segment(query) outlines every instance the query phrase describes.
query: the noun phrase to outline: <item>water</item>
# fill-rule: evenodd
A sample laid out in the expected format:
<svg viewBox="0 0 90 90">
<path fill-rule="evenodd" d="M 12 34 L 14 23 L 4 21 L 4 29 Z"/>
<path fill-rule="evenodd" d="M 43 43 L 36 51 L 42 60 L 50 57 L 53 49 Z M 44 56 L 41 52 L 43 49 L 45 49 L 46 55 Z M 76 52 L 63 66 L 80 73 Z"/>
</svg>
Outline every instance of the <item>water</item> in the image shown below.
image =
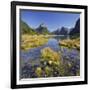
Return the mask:
<svg viewBox="0 0 90 90">
<path fill-rule="evenodd" d="M 30 70 L 32 67 L 33 66 L 39 66 L 40 65 L 40 61 L 41 51 L 40 53 L 41 49 L 42 49 L 46 47 L 49 47 L 55 51 L 58 52 L 60 51 L 62 54 L 62 60 L 66 62 L 66 61 L 72 63 L 73 63 L 74 61 L 75 65 L 72 69 L 71 71 L 75 72 L 76 69 L 80 69 L 80 52 L 75 49 L 70 49 L 63 47 L 60 46 L 58 42 L 58 40 L 66 39 L 70 37 L 64 36 L 56 36 L 52 38 L 49 38 L 47 43 L 42 46 L 31 49 L 27 51 L 21 51 L 21 57 L 20 55 L 21 59 L 21 70 L 22 68 L 22 67 L 28 64 L 30 66 L 26 69 L 28 69 L 28 73 L 31 73 L 32 70 L 33 73 L 32 69 L 30 72 Z M 26 77 L 28 77 L 27 74 Z M 25 76 L 24 77 L 25 79 Z"/>
<path fill-rule="evenodd" d="M 21 58 L 24 58 L 22 59 L 26 61 L 24 62 L 27 62 L 33 59 L 34 60 L 38 59 L 40 57 L 40 53 L 41 49 L 46 48 L 44 47 L 49 47 L 56 51 L 59 51 L 60 49 L 60 47 L 58 43 L 58 40 L 60 40 L 60 36 L 55 37 L 57 36 L 54 37 L 49 39 L 47 43 L 44 45 L 36 48 L 30 49 L 26 51 L 21 51 Z"/>
</svg>

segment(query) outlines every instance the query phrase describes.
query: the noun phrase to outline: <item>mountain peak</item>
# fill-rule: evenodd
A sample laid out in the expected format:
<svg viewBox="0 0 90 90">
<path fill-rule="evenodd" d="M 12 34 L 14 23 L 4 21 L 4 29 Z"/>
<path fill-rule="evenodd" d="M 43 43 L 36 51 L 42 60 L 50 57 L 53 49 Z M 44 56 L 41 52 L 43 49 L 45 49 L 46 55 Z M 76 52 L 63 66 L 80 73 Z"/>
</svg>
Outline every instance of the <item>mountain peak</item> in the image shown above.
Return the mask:
<svg viewBox="0 0 90 90">
<path fill-rule="evenodd" d="M 80 32 L 80 17 L 76 22 L 74 28 L 72 30 L 71 28 L 70 35 L 79 34 Z"/>
<path fill-rule="evenodd" d="M 69 28 L 64 27 L 60 27 L 62 28 L 59 28 L 53 32 L 53 34 L 60 35 L 67 35 L 68 29 Z"/>
<path fill-rule="evenodd" d="M 48 34 L 49 33 L 48 29 L 44 23 L 42 23 L 39 25 L 40 26 L 36 28 L 36 32 L 42 34 Z"/>
<path fill-rule="evenodd" d="M 45 23 L 42 23 L 38 26 L 42 27 L 46 27 Z"/>
</svg>

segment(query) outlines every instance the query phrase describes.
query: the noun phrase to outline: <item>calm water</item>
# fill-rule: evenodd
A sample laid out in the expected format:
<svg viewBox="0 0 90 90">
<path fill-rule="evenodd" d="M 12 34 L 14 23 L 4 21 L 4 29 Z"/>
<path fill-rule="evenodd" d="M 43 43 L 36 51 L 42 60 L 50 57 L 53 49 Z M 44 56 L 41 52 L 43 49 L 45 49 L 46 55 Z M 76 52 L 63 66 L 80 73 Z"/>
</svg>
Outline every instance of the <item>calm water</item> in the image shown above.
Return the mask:
<svg viewBox="0 0 90 90">
<path fill-rule="evenodd" d="M 40 64 L 40 60 L 41 52 L 40 54 L 41 49 L 46 48 L 44 47 L 49 47 L 55 51 L 58 52 L 60 51 L 62 54 L 62 60 L 65 61 L 67 60 L 69 62 L 75 62 L 75 69 L 79 69 L 80 67 L 80 52 L 75 49 L 70 49 L 63 47 L 58 44 L 58 40 L 66 39 L 70 37 L 64 36 L 55 36 L 57 37 L 50 38 L 46 44 L 42 46 L 28 50 L 29 51 L 21 51 L 21 70 L 24 65 L 25 67 L 25 63 L 27 66 L 27 64 L 31 66 L 34 65 L 39 66 Z"/>
</svg>

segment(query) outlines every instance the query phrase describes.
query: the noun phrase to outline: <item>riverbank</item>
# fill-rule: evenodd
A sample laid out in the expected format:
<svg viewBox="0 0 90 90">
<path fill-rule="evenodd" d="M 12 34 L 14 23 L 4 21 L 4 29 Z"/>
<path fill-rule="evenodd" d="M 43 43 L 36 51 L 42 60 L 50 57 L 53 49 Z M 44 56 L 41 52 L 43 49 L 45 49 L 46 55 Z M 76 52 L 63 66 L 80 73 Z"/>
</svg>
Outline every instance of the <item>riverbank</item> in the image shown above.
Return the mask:
<svg viewBox="0 0 90 90">
<path fill-rule="evenodd" d="M 39 35 L 33 35 L 25 34 L 21 36 L 21 50 L 26 50 L 37 47 L 44 45 L 48 40 L 49 36 Z"/>
<path fill-rule="evenodd" d="M 59 41 L 59 45 L 70 48 L 74 48 L 78 50 L 80 50 L 80 38 L 75 38 L 77 39 L 73 39 L 61 40 Z"/>
<path fill-rule="evenodd" d="M 80 75 L 79 71 L 80 73 L 80 55 L 78 50 L 76 49 L 71 48 L 70 42 L 72 44 L 72 48 L 74 43 L 81 45 L 79 43 L 80 39 L 79 38 L 75 39 L 69 39 L 67 35 L 67 37 L 63 39 L 61 35 L 61 37 L 59 36 L 55 37 L 51 35 L 50 36 L 44 35 L 22 35 L 21 39 L 21 43 L 23 43 L 20 45 L 25 45 L 24 49 L 21 49 L 21 61 L 26 63 L 22 64 L 21 71 L 21 78 L 30 78 L 47 77 L 51 77 L 68 76 L 78 76 Z M 61 41 L 67 41 L 68 43 L 65 42 L 66 45 L 70 45 L 70 48 L 67 48 L 67 46 L 62 47 L 62 45 L 59 45 L 60 40 Z M 31 46 L 27 44 L 31 44 L 33 46 Z M 26 50 L 28 51 L 25 51 Z"/>
<path fill-rule="evenodd" d="M 52 37 L 56 37 L 56 35 L 35 35 L 23 34 L 21 37 L 21 50 L 26 50 L 37 47 L 41 46 L 48 42 L 48 39 Z M 69 39 L 59 40 L 59 45 L 69 48 L 74 48 L 78 50 L 80 50 L 80 38 L 71 39 L 67 38 Z M 59 34 L 58 36 L 60 36 Z"/>
</svg>

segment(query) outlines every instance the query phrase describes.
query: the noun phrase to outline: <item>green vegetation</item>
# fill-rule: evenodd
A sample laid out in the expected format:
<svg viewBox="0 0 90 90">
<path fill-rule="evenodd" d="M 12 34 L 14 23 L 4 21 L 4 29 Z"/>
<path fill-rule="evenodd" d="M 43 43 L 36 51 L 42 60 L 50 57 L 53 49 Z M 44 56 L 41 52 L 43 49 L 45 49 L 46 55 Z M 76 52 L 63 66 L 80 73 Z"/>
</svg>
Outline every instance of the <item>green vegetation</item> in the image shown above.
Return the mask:
<svg viewBox="0 0 90 90">
<path fill-rule="evenodd" d="M 33 29 L 29 26 L 27 26 L 29 25 L 24 22 L 22 20 L 20 24 L 21 29 L 21 33 L 24 34 L 28 34 L 32 35 L 37 34 L 34 29 Z"/>
<path fill-rule="evenodd" d="M 78 59 L 79 62 L 79 57 L 77 54 L 77 59 L 76 58 L 74 59 L 72 54 L 69 55 L 62 50 L 60 50 L 64 48 L 60 47 L 60 49 L 57 48 L 57 46 L 62 46 L 66 49 L 66 48 L 70 48 L 66 50 L 73 51 L 72 50 L 73 48 L 77 49 L 79 52 L 80 48 L 80 34 L 78 30 L 79 30 L 78 26 L 77 28 L 73 28 L 72 30 L 72 34 L 70 34 L 70 38 L 72 39 L 68 39 L 66 38 L 65 40 L 65 37 L 57 37 L 57 35 L 67 35 L 67 33 L 68 29 L 63 27 L 59 30 L 57 30 L 53 32 L 49 32 L 48 28 L 43 24 L 41 24 L 35 29 L 34 27 L 34 29 L 29 26 L 25 21 L 24 23 L 21 19 L 20 25 L 21 33 L 21 50 L 25 51 L 29 50 L 33 51 L 32 47 L 33 48 L 37 48 L 42 51 L 39 54 L 39 56 L 37 53 L 37 58 L 36 56 L 35 58 L 33 54 L 35 53 L 30 52 L 31 54 L 30 56 L 32 55 L 33 58 L 30 57 L 28 61 L 29 62 L 25 63 L 24 59 L 21 60 L 21 67 L 24 67 L 22 71 L 25 76 L 24 75 L 25 79 L 27 77 L 33 78 L 31 77 L 50 77 L 67 76 L 74 76 L 72 75 L 78 76 L 80 75 L 80 71 L 79 66 L 77 62 Z M 45 45 L 48 41 L 49 38 L 56 38 L 54 37 L 58 38 L 55 45 L 51 46 L 49 46 L 54 43 L 50 42 L 50 45 L 47 44 L 48 45 Z M 43 46 L 44 44 L 44 46 L 43 50 L 41 47 L 40 49 L 37 47 Z M 55 52 L 53 47 L 56 45 L 57 45 L 56 47 L 55 47 L 57 51 L 56 50 Z M 77 68 L 76 65 L 76 63 L 77 64 Z M 72 55 L 71 57 L 69 56 Z M 57 43 L 59 43 L 59 45 L 58 44 Z M 38 53 L 38 51 L 36 52 Z M 20 57 L 22 58 L 24 57 Z M 25 68 L 24 66 L 25 64 Z M 26 60 L 26 57 L 25 58 Z"/>
<path fill-rule="evenodd" d="M 50 47 L 47 47 L 41 50 L 41 58 L 42 58 L 41 62 L 43 65 L 41 66 L 44 66 L 44 70 L 47 77 L 50 76 L 61 76 L 65 75 L 66 71 L 65 70 L 65 66 L 62 60 L 61 59 L 61 53 L 56 52 L 51 49 Z"/>
<path fill-rule="evenodd" d="M 33 35 L 31 35 L 25 34 L 21 36 L 21 48 L 22 50 L 26 50 L 40 46 L 44 45 L 48 40 L 48 37 L 44 37 L 43 35 L 37 35 L 39 36 L 35 35 L 31 36 Z"/>
<path fill-rule="evenodd" d="M 49 33 L 50 32 L 46 29 L 48 28 L 42 25 L 39 26 L 36 30 L 32 28 L 25 22 L 21 20 L 20 26 L 21 24 L 20 28 L 21 26 L 21 35 L 22 33 L 21 38 L 21 48 L 22 50 L 26 50 L 40 46 L 44 45 L 48 40 L 48 39 L 47 35 L 46 37 L 43 36 Z M 42 34 L 42 35 L 41 36 L 41 34 Z"/>
<path fill-rule="evenodd" d="M 56 52 L 49 47 L 47 47 L 41 50 L 41 59 L 42 57 L 41 62 L 41 69 L 42 67 L 45 74 L 45 77 L 52 76 L 50 77 L 55 76 L 67 76 L 71 75 L 70 71 L 69 71 L 72 67 L 73 65 L 72 64 L 67 62 L 63 62 L 61 58 L 62 58 L 62 54 L 59 52 L 60 53 Z"/>
<path fill-rule="evenodd" d="M 80 38 L 75 38 L 77 39 L 71 39 L 59 41 L 59 43 L 62 47 L 63 46 L 70 48 L 77 48 L 75 49 L 80 50 Z"/>
<path fill-rule="evenodd" d="M 49 32 L 46 26 L 45 26 L 41 24 L 38 28 L 34 29 L 30 27 L 27 23 L 21 20 L 20 26 L 21 28 L 21 33 L 24 34 L 34 35 L 38 35 L 42 34 L 45 35 L 49 34 Z"/>
<path fill-rule="evenodd" d="M 54 64 L 52 65 L 59 65 L 60 63 L 60 57 L 59 53 L 58 53 L 54 51 L 49 47 L 47 47 L 41 50 L 41 56 L 43 59 L 43 60 L 47 61 L 50 65 Z"/>
<path fill-rule="evenodd" d="M 35 71 L 36 75 L 39 77 L 43 76 L 42 75 L 42 71 L 41 67 L 37 67 Z"/>
<path fill-rule="evenodd" d="M 45 73 L 46 77 L 48 77 L 52 76 L 52 68 L 51 68 L 48 66 L 47 66 L 43 69 L 45 69 Z"/>
<path fill-rule="evenodd" d="M 80 76 L 80 71 L 79 69 L 76 73 L 77 76 Z"/>
</svg>

